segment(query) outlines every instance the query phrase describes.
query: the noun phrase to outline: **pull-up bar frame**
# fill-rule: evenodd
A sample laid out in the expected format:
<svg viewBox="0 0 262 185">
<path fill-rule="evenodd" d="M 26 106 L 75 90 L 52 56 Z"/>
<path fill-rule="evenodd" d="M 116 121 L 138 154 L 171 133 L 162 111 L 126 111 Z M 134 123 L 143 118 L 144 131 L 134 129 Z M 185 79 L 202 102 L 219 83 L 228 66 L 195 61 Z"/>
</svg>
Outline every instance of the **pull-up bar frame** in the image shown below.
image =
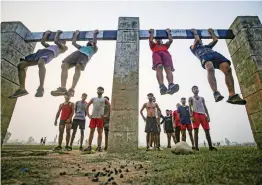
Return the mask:
<svg viewBox="0 0 262 185">
<path fill-rule="evenodd" d="M 188 29 L 172 29 L 171 32 L 173 39 L 193 39 L 194 37 L 193 33 Z M 97 40 L 117 40 L 117 30 L 102 30 L 104 31 L 99 31 L 99 33 L 97 36 Z M 219 39 L 233 39 L 234 37 L 232 30 L 220 29 L 215 29 L 214 32 Z M 25 40 L 28 42 L 38 42 L 42 39 L 44 32 L 33 32 L 26 36 Z M 93 37 L 93 32 L 95 31 L 80 31 L 77 41 L 84 41 L 91 40 Z M 60 36 L 60 40 L 72 41 L 74 31 L 64 31 Z M 163 39 L 168 39 L 168 36 L 165 30 L 155 30 L 154 34 L 154 38 Z M 198 34 L 200 35 L 202 39 L 210 39 L 212 38 L 207 29 L 202 29 L 204 30 L 197 30 Z M 149 37 L 149 31 L 147 30 L 140 30 L 139 33 L 139 40 L 147 40 Z M 47 40 L 48 41 L 53 41 L 55 36 L 56 32 L 52 32 L 49 36 Z M 120 30 L 123 31 L 125 30 Z"/>
</svg>

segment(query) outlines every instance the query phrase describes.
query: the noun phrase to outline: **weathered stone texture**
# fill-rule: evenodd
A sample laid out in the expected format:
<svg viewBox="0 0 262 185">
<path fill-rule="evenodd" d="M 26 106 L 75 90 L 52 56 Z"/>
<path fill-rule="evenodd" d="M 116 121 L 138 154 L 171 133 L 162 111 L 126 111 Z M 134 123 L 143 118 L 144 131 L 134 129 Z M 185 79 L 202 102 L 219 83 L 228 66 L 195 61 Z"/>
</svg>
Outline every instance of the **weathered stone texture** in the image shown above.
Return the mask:
<svg viewBox="0 0 262 185">
<path fill-rule="evenodd" d="M 116 50 L 114 72 L 113 82 L 112 97 L 112 112 L 110 122 L 109 145 L 108 152 L 127 152 L 135 150 L 138 148 L 138 107 L 139 69 L 139 18 L 129 18 L 123 17 L 119 19 L 119 27 L 116 46 Z"/>
<path fill-rule="evenodd" d="M 27 34 L 30 34 L 30 31 L 20 22 L 2 22 L 1 25 L 1 99 L 1 145 L 4 138 L 10 122 L 16 102 L 16 99 L 11 99 L 7 98 L 18 88 L 19 81 L 18 80 L 17 67 L 16 67 L 19 62 L 19 59 L 24 56 L 33 53 L 34 49 L 36 43 L 26 43 L 24 40 Z"/>
<path fill-rule="evenodd" d="M 236 37 L 232 40 L 227 40 L 228 47 L 237 76 L 244 99 L 247 101 L 246 107 L 251 127 L 255 140 L 257 144 L 258 148 L 262 149 L 262 26 L 260 21 L 257 16 L 241 16 L 236 18 L 230 29 L 232 29 Z"/>
</svg>

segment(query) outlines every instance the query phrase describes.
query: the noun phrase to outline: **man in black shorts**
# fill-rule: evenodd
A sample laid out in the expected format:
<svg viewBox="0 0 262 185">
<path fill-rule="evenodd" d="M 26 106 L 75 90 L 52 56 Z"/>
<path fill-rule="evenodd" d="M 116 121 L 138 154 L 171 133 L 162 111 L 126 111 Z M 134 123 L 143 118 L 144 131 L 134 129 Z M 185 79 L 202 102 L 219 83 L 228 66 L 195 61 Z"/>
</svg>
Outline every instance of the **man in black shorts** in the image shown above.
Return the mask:
<svg viewBox="0 0 262 185">
<path fill-rule="evenodd" d="M 173 139 L 174 143 L 176 143 L 176 139 L 175 135 L 174 130 L 172 119 L 172 110 L 166 110 L 166 115 L 168 116 L 165 116 L 161 123 L 162 124 L 163 122 L 163 127 L 166 134 L 167 134 L 167 138 L 168 142 L 167 148 L 171 148 L 171 136 Z"/>
<path fill-rule="evenodd" d="M 153 140 L 156 144 L 156 145 L 159 150 L 159 146 L 157 138 L 158 131 L 157 126 L 157 124 L 160 124 L 160 119 L 161 111 L 158 105 L 158 104 L 153 102 L 154 95 L 151 93 L 150 92 L 147 96 L 149 101 L 148 102 L 143 104 L 143 106 L 140 111 L 140 113 L 144 121 L 146 122 L 145 131 L 147 134 L 146 138 L 147 144 L 147 150 L 153 149 L 150 146 L 151 140 Z M 146 107 L 147 113 L 147 117 L 146 117 L 143 115 L 143 111 Z M 155 108 L 159 109 L 158 110 L 158 118 L 156 118 L 156 113 Z"/>
<path fill-rule="evenodd" d="M 86 103 L 87 94 L 85 93 L 83 93 L 81 99 L 82 97 L 82 100 L 75 103 L 75 115 L 73 120 L 71 129 L 73 129 L 73 132 L 71 137 L 70 146 L 71 151 L 72 150 L 72 146 L 77 130 L 78 125 L 81 132 L 80 146 L 79 150 L 83 151 L 81 150 L 83 150 L 82 144 L 83 145 L 84 134 L 86 118 L 86 113 L 87 101 Z"/>
</svg>

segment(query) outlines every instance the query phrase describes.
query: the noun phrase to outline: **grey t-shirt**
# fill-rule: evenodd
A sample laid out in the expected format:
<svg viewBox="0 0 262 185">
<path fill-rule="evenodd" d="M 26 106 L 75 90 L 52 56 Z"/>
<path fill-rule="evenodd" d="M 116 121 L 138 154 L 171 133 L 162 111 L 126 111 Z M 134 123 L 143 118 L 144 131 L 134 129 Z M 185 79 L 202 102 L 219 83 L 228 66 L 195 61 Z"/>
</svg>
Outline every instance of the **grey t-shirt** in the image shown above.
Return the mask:
<svg viewBox="0 0 262 185">
<path fill-rule="evenodd" d="M 190 45 L 190 48 L 191 52 L 199 59 L 201 60 L 201 57 L 207 54 L 211 54 L 216 52 L 213 49 L 212 51 L 213 45 L 203 45 L 198 42 L 197 44 L 196 42 L 194 49 L 193 50 Z"/>
<path fill-rule="evenodd" d="M 197 100 L 195 97 L 190 97 L 192 98 L 193 108 L 193 112 L 199 113 L 201 114 L 205 114 L 204 102 L 205 102 L 203 97 L 199 97 Z"/>
<path fill-rule="evenodd" d="M 86 101 L 82 102 L 83 101 L 77 101 L 75 107 L 75 114 L 74 119 L 81 120 L 86 120 L 86 109 L 87 103 Z"/>
<path fill-rule="evenodd" d="M 106 98 L 100 97 L 102 98 L 95 97 L 97 98 L 92 98 L 93 105 L 92 118 L 101 118 L 104 114 L 104 110 L 105 106 Z"/>
</svg>

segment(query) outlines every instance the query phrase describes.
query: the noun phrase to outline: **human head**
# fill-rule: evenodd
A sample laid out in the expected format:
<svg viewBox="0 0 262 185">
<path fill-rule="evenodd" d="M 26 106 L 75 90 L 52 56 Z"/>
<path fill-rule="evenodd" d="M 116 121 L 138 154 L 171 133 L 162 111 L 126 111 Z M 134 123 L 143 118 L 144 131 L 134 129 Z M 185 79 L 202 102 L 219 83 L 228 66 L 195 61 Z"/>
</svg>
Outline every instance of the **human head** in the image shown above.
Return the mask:
<svg viewBox="0 0 262 185">
<path fill-rule="evenodd" d="M 65 40 L 61 40 L 60 42 L 65 45 L 66 43 L 66 41 Z"/>
<path fill-rule="evenodd" d="M 154 95 L 152 93 L 148 93 L 150 94 L 147 94 L 147 96 L 150 102 L 152 102 L 154 98 Z"/>
<path fill-rule="evenodd" d="M 176 105 L 177 109 L 180 105 L 181 107 L 180 103 L 177 103 Z"/>
<path fill-rule="evenodd" d="M 166 111 L 166 115 L 169 116 L 170 114 L 170 110 L 167 109 Z"/>
<path fill-rule="evenodd" d="M 103 97 L 109 101 L 109 97 L 105 96 Z"/>
<path fill-rule="evenodd" d="M 85 101 L 87 98 L 87 94 L 85 93 L 83 93 L 81 97 L 82 101 Z"/>
<path fill-rule="evenodd" d="M 97 94 L 101 96 L 104 92 L 104 88 L 100 86 L 97 88 Z"/>
<path fill-rule="evenodd" d="M 87 46 L 93 46 L 93 41 L 91 40 L 89 40 L 86 45 Z"/>
<path fill-rule="evenodd" d="M 64 95 L 65 101 L 69 101 L 70 100 L 70 96 L 67 94 Z"/>
<path fill-rule="evenodd" d="M 172 115 L 172 110 L 169 110 L 169 115 Z"/>
<path fill-rule="evenodd" d="M 155 103 L 156 102 L 156 98 L 154 96 L 152 101 Z"/>
<path fill-rule="evenodd" d="M 193 86 L 192 88 L 192 92 L 197 95 L 199 92 L 199 90 L 197 86 Z"/>
<path fill-rule="evenodd" d="M 155 42 L 158 44 L 163 44 L 163 43 L 162 39 L 155 39 Z"/>
<path fill-rule="evenodd" d="M 184 97 L 182 97 L 181 100 L 182 105 L 185 105 L 186 103 L 186 98 Z"/>
</svg>

